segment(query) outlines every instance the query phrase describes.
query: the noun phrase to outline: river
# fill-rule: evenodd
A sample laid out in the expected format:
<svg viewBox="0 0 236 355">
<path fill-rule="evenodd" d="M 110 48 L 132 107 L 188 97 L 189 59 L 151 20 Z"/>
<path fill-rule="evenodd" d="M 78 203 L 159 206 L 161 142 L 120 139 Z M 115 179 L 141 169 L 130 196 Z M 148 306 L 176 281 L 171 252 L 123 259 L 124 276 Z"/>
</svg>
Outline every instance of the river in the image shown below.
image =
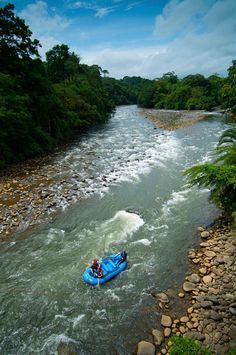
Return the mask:
<svg viewBox="0 0 236 355">
<path fill-rule="evenodd" d="M 57 157 L 55 162 L 62 174 L 77 174 L 75 179 L 79 201 L 59 212 L 52 223 L 43 224 L 33 231 L 17 234 L 12 241 L 0 244 L 1 273 L 0 278 L 0 354 L 54 354 L 60 343 L 66 343 L 78 349 L 81 354 L 130 354 L 139 340 L 145 339 L 158 322 L 159 318 L 150 290 L 179 289 L 186 269 L 186 251 L 196 243 L 196 229 L 198 225 L 212 222 L 217 212 L 208 202 L 208 189 L 198 190 L 187 186 L 181 171 L 194 164 L 209 161 L 213 156 L 213 149 L 226 125 L 221 116 L 212 116 L 190 127 L 170 132 L 157 129 L 143 117 L 136 106 L 118 107 L 110 122 L 88 133 Z M 100 287 L 91 288 L 82 281 L 81 274 L 92 257 L 119 251 L 123 249 L 128 252 L 128 268 L 114 280 Z M 140 215 L 125 212 L 129 208 L 137 209 Z"/>
</svg>

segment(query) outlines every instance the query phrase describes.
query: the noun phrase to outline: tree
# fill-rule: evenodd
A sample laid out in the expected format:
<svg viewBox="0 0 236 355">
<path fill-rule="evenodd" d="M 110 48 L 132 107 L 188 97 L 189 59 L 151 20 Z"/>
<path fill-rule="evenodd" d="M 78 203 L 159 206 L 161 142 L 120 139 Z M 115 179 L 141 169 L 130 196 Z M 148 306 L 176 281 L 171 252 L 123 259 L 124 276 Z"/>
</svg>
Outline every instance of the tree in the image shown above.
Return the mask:
<svg viewBox="0 0 236 355">
<path fill-rule="evenodd" d="M 68 46 L 64 44 L 60 45 L 56 45 L 50 50 L 46 53 L 47 67 L 48 73 L 50 78 L 52 82 L 57 83 L 67 79 L 73 79 L 74 76 L 78 74 L 79 70 L 80 57 L 73 52 L 70 52 Z"/>
<path fill-rule="evenodd" d="M 190 185 L 205 186 L 211 189 L 210 199 L 219 207 L 224 209 L 228 213 L 232 214 L 236 209 L 236 138 L 236 129 L 232 128 L 223 133 L 216 149 L 216 160 L 211 164 L 208 163 L 194 166 L 186 170 L 184 173 L 188 178 Z"/>
<path fill-rule="evenodd" d="M 25 61 L 30 61 L 33 56 L 39 57 L 38 51 L 39 41 L 35 39 L 33 41 L 31 38 L 32 33 L 27 26 L 24 21 L 14 14 L 14 4 L 9 4 L 0 9 L 0 71 L 5 73 L 18 74 L 20 69 L 22 69 Z"/>
</svg>

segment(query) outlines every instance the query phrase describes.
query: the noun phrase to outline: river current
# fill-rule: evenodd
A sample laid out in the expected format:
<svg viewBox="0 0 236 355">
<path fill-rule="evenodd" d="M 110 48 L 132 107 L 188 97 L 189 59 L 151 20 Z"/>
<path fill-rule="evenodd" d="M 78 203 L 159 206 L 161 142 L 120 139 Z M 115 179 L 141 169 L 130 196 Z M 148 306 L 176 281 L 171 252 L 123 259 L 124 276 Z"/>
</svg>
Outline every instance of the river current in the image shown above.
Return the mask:
<svg viewBox="0 0 236 355">
<path fill-rule="evenodd" d="M 210 224 L 218 212 L 208 202 L 209 190 L 188 187 L 182 174 L 183 170 L 195 164 L 212 160 L 213 150 L 221 133 L 227 126 L 221 116 L 212 116 L 190 127 L 170 132 L 157 129 L 144 118 L 136 106 L 118 107 L 110 122 L 85 135 L 57 157 L 55 163 L 63 176 L 70 174 L 76 187 L 74 201 L 80 200 L 69 207 L 62 204 L 62 210 L 51 224 L 42 225 L 32 232 L 19 233 L 13 240 L 0 245 L 1 272 L 0 277 L 0 354 L 54 354 L 59 344 L 64 343 L 78 350 L 80 354 L 130 354 L 139 340 L 145 339 L 160 319 L 151 294 L 152 290 L 178 289 L 186 271 L 186 250 L 194 245 L 196 240 L 196 227 L 200 224 Z M 100 257 L 124 249 L 128 252 L 128 268 L 116 278 L 101 287 L 91 288 L 82 281 L 81 274 L 94 256 Z M 130 208 L 138 210 L 139 215 L 126 212 Z"/>
</svg>

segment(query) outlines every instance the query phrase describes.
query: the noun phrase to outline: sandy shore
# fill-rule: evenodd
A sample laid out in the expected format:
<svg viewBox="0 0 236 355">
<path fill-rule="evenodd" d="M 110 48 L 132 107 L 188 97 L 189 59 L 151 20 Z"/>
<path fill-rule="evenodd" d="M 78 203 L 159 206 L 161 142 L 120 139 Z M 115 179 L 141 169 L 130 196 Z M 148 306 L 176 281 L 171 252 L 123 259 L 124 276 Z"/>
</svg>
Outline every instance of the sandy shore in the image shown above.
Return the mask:
<svg viewBox="0 0 236 355">
<path fill-rule="evenodd" d="M 207 112 L 199 110 L 197 111 L 186 111 L 164 110 L 146 109 L 142 109 L 141 112 L 144 116 L 153 122 L 156 127 L 167 130 L 173 130 L 190 126 L 208 117 L 214 113 L 210 112 Z"/>
<path fill-rule="evenodd" d="M 225 219 L 219 219 L 211 228 L 207 229 L 200 227 L 198 228 L 199 242 L 199 247 L 194 250 L 190 250 L 188 254 L 189 262 L 189 270 L 183 283 L 182 288 L 179 292 L 175 293 L 170 291 L 159 293 L 152 292 L 156 302 L 156 306 L 160 315 L 160 326 L 150 332 L 150 339 L 142 341 L 138 344 L 137 354 L 142 354 L 143 349 L 149 349 L 148 354 L 169 354 L 170 345 L 169 338 L 173 334 L 178 336 L 183 335 L 199 341 L 214 354 L 221 355 L 227 354 L 229 348 L 236 346 L 236 265 L 235 259 L 236 245 L 236 235 L 233 233 Z"/>
</svg>

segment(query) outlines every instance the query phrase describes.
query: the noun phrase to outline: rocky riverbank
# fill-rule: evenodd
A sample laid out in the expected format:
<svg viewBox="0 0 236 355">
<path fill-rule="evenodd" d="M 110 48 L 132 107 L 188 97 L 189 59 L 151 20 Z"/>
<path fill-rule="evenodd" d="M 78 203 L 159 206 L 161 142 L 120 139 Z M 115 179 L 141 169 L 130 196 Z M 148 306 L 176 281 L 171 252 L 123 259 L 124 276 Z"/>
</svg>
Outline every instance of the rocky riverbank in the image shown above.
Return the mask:
<svg viewBox="0 0 236 355">
<path fill-rule="evenodd" d="M 167 130 L 173 130 L 190 126 L 208 117 L 213 114 L 217 114 L 216 112 L 214 113 L 210 112 L 206 112 L 202 110 L 194 111 L 189 111 L 181 110 L 183 111 L 169 110 L 144 109 L 141 110 L 142 114 L 151 121 L 153 122 L 156 127 Z"/>
<path fill-rule="evenodd" d="M 1 173 L 0 180 L 0 241 L 6 240 L 15 232 L 19 232 L 38 225 L 42 222 L 48 222 L 57 211 L 62 209 L 80 198 L 78 183 L 81 179 L 78 173 L 70 170 L 72 169 L 61 169 L 60 159 L 61 150 L 46 157 L 33 159 L 11 167 Z"/>
<path fill-rule="evenodd" d="M 199 248 L 195 250 L 189 250 L 188 256 L 189 260 L 189 273 L 187 274 L 181 290 L 175 294 L 169 291 L 160 293 L 153 293 L 160 316 L 160 326 L 152 330 L 152 340 L 142 341 L 138 344 L 136 353 L 139 355 L 169 354 L 171 343 L 169 339 L 170 335 L 185 336 L 200 341 L 204 347 L 208 348 L 213 354 L 222 355 L 226 354 L 230 347 L 236 346 L 236 262 L 235 258 L 236 246 L 236 236 L 225 220 L 219 219 L 214 226 L 208 229 L 201 227 L 197 228 L 200 236 Z"/>
</svg>

